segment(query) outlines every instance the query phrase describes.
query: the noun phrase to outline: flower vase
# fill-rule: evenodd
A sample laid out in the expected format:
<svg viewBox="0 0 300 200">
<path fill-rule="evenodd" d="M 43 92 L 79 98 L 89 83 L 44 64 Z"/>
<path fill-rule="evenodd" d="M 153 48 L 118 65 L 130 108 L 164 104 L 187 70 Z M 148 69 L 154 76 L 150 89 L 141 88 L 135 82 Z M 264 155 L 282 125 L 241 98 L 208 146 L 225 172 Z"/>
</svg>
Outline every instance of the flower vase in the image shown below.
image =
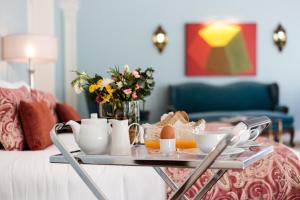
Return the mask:
<svg viewBox="0 0 300 200">
<path fill-rule="evenodd" d="M 140 116 L 139 101 L 118 101 L 116 102 L 111 102 L 100 104 L 99 105 L 99 115 L 101 118 L 116 119 L 120 120 L 127 119 L 128 119 L 128 123 L 129 125 L 133 123 L 139 123 L 140 121 Z M 130 127 L 129 131 L 130 143 L 136 142 L 135 138 L 137 137 L 138 131 L 138 126 L 134 125 Z"/>
</svg>

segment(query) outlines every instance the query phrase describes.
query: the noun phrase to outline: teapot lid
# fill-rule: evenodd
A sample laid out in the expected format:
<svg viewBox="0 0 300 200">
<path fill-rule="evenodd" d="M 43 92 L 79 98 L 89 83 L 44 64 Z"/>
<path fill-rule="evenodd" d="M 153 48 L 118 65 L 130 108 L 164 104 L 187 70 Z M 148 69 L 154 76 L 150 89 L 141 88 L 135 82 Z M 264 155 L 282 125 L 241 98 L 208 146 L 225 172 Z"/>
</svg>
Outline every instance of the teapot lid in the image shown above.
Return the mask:
<svg viewBox="0 0 300 200">
<path fill-rule="evenodd" d="M 91 113 L 90 118 L 84 119 L 81 120 L 82 124 L 87 124 L 102 123 L 107 123 L 107 119 L 103 118 L 98 118 L 98 114 L 96 113 Z"/>
<path fill-rule="evenodd" d="M 91 113 L 90 118 L 93 119 L 98 119 L 98 114 L 96 113 Z"/>
</svg>

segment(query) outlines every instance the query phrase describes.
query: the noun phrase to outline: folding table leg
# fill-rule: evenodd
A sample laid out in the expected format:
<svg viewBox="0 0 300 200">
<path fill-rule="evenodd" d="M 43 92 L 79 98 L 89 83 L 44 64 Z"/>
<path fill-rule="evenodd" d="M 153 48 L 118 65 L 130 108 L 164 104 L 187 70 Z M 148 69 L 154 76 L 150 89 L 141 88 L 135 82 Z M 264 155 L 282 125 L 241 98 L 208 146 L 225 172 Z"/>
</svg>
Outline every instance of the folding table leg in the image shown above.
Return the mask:
<svg viewBox="0 0 300 200">
<path fill-rule="evenodd" d="M 194 198 L 194 200 L 198 200 L 202 198 L 216 183 L 227 171 L 227 169 L 220 169 L 214 174 L 213 178 L 212 176 L 211 178 L 206 185 L 201 188 L 201 189 Z"/>
<path fill-rule="evenodd" d="M 231 135 L 226 135 L 217 145 L 203 160 L 199 165 L 200 166 L 196 167 L 194 171 L 173 195 L 171 198 L 171 200 L 177 200 L 181 198 L 185 193 L 196 181 L 214 162 L 219 155 L 221 154 L 231 141 L 231 139 L 235 136 Z"/>
<path fill-rule="evenodd" d="M 153 167 L 155 170 L 166 183 L 173 191 L 175 191 L 179 188 L 177 186 L 169 177 L 160 167 Z M 184 195 L 183 198 L 183 199 L 188 200 L 189 198 Z"/>
<path fill-rule="evenodd" d="M 61 142 L 58 137 L 56 133 L 57 128 L 59 129 L 63 127 L 63 124 L 58 124 L 51 130 L 51 134 L 50 135 L 53 143 L 59 150 L 68 162 L 85 183 L 93 194 L 95 195 L 97 199 L 102 200 L 107 200 L 107 198 L 97 185 L 91 178 L 88 174 L 84 169 L 72 155 L 65 147 Z"/>
<path fill-rule="evenodd" d="M 214 175 L 207 183 L 206 185 L 202 187 L 195 197 L 194 196 L 193 200 L 198 200 L 202 198 L 216 183 L 227 171 L 227 169 L 219 169 Z M 161 177 L 172 190 L 175 191 L 178 189 L 177 185 L 173 182 L 165 172 L 159 167 L 153 167 L 155 170 Z M 188 200 L 189 198 L 184 195 L 183 198 L 183 199 Z"/>
</svg>

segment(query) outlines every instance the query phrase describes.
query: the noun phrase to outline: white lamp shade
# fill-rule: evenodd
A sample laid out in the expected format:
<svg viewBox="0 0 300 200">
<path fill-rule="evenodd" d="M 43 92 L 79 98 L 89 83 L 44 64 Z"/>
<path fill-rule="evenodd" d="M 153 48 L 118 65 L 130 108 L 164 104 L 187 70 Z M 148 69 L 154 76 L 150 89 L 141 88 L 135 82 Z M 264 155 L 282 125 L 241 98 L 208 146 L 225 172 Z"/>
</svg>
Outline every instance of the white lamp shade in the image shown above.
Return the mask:
<svg viewBox="0 0 300 200">
<path fill-rule="evenodd" d="M 16 34 L 12 35 L 8 35 L 2 38 L 2 59 L 9 62 L 18 63 L 27 63 L 30 58 L 33 63 L 41 64 L 54 63 L 57 59 L 57 41 L 55 37 L 47 35 L 31 34 Z"/>
</svg>

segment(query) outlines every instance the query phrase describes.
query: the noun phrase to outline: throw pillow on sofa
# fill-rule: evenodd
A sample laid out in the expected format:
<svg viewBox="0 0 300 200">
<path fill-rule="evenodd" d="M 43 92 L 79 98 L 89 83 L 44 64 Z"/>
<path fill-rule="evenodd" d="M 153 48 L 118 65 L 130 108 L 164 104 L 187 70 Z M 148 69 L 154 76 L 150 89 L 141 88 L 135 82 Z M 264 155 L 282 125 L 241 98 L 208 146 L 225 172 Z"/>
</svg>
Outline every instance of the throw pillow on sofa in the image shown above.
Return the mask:
<svg viewBox="0 0 300 200">
<path fill-rule="evenodd" d="M 30 93 L 26 87 L 22 86 L 21 88 L 15 89 L 0 88 L 0 141 L 3 146 L 5 150 L 23 150 L 25 142 L 21 125 L 18 115 L 18 111 L 19 105 L 21 100 L 30 100 Z"/>
<path fill-rule="evenodd" d="M 28 146 L 30 150 L 40 150 L 45 148 L 52 144 L 50 137 L 50 131 L 55 124 L 55 120 L 51 111 L 48 106 L 48 105 L 45 101 L 37 102 L 29 102 L 21 101 L 20 103 L 19 112 L 24 132 L 25 139 Z"/>
</svg>

